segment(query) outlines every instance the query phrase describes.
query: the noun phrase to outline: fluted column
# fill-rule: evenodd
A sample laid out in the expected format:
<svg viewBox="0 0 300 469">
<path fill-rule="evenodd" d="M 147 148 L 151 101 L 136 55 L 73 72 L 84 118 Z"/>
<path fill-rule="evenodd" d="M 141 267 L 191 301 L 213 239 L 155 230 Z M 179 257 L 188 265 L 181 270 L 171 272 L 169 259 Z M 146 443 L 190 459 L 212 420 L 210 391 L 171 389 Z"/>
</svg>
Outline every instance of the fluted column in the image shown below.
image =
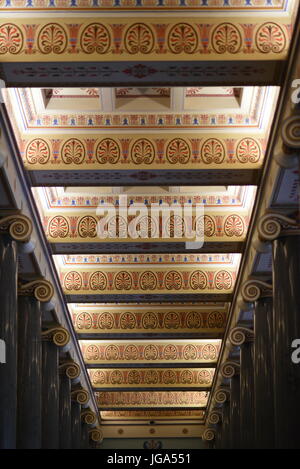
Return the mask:
<svg viewBox="0 0 300 469">
<path fill-rule="evenodd" d="M 82 389 L 77 389 L 71 392 L 71 398 L 72 402 L 71 407 L 71 429 L 72 449 L 81 449 L 81 440 L 82 436 L 81 431 L 81 406 L 87 403 L 89 399 L 89 394 L 86 390 Z"/>
<path fill-rule="evenodd" d="M 224 362 L 221 367 L 221 375 L 226 379 L 230 380 L 230 413 L 229 411 L 230 426 L 228 438 L 227 443 L 228 441 L 229 448 L 236 449 L 240 448 L 240 381 L 239 377 L 240 369 L 240 364 L 234 360 Z"/>
<path fill-rule="evenodd" d="M 244 284 L 242 288 L 242 296 L 245 301 L 254 303 L 254 334 L 255 338 L 254 347 L 254 401 L 255 423 L 255 447 L 261 449 L 274 448 L 274 397 L 273 374 L 274 370 L 273 351 L 273 312 L 272 285 L 261 281 L 257 279 L 251 279 Z"/>
<path fill-rule="evenodd" d="M 79 377 L 80 373 L 80 368 L 78 364 L 71 361 L 63 363 L 59 366 L 60 373 L 59 376 L 59 449 L 71 449 L 72 445 L 71 430 L 72 430 L 71 415 L 71 380 Z"/>
<path fill-rule="evenodd" d="M 69 342 L 70 336 L 68 331 L 62 327 L 56 326 L 42 332 L 42 336 L 43 340 L 42 345 L 42 448 L 47 449 L 58 449 L 59 445 L 59 348 L 64 346 Z"/>
<path fill-rule="evenodd" d="M 29 240 L 32 230 L 32 225 L 29 219 L 23 215 L 17 214 L 0 219 L 0 303 L 1 307 L 0 322 L 0 390 L 0 449 L 16 449 L 17 404 L 17 298 L 17 277 L 18 273 L 17 258 L 17 242 L 25 242 Z"/>
<path fill-rule="evenodd" d="M 18 406 L 17 429 L 17 448 L 34 449 L 41 448 L 42 424 L 42 356 L 41 333 L 41 314 L 40 301 L 50 301 L 53 294 L 53 288 L 51 284 L 45 280 L 38 280 L 19 286 L 18 309 Z"/>
<path fill-rule="evenodd" d="M 240 431 L 241 439 L 240 437 L 241 448 L 254 448 L 254 371 L 253 348 L 254 335 L 253 330 L 243 327 L 237 326 L 230 331 L 229 336 L 229 340 L 233 346 L 240 347 Z"/>
<path fill-rule="evenodd" d="M 266 239 L 273 241 L 273 283 L 274 299 L 273 306 L 274 370 L 274 401 L 275 433 L 275 448 L 300 448 L 299 426 L 300 404 L 299 394 L 300 390 L 300 365 L 298 361 L 299 352 L 293 350 L 293 341 L 300 338 L 300 233 L 299 226 L 295 220 L 274 213 L 264 216 L 260 221 L 259 227 L 261 236 Z"/>
<path fill-rule="evenodd" d="M 2 342 L 0 360 L 0 449 L 14 449 L 16 446 L 16 426 L 17 404 L 17 249 L 16 242 L 7 235 L 1 235 L 0 240 L 0 302 L 1 306 L 0 323 L 0 338 Z"/>
</svg>

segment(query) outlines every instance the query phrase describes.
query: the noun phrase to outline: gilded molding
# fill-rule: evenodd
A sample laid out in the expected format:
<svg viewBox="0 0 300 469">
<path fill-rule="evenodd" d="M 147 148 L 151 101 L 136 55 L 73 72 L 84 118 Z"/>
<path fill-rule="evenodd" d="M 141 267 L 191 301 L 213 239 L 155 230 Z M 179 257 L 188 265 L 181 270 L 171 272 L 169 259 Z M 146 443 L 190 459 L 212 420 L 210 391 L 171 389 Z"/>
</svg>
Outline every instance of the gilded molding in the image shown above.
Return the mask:
<svg viewBox="0 0 300 469">
<path fill-rule="evenodd" d="M 29 241 L 32 233 L 32 229 L 33 229 L 31 220 L 27 216 L 19 214 L 11 215 L 0 219 L 0 232 L 8 232 L 13 239 L 20 242 L 25 242 Z"/>
<path fill-rule="evenodd" d="M 254 331 L 251 329 L 244 327 L 237 326 L 232 329 L 229 333 L 228 339 L 233 346 L 240 346 L 246 342 L 252 342 L 254 339 Z"/>
<path fill-rule="evenodd" d="M 299 223 L 295 220 L 281 214 L 275 213 L 268 213 L 259 219 L 257 230 L 258 228 L 258 235 L 262 241 L 273 241 L 278 238 L 282 234 L 299 234 Z"/>
<path fill-rule="evenodd" d="M 221 371 L 221 376 L 224 378 L 230 379 L 231 378 L 235 375 L 239 374 L 240 370 L 240 365 L 238 362 L 234 361 L 225 361 L 221 366 L 220 373 Z"/>
<path fill-rule="evenodd" d="M 71 362 L 65 362 L 60 365 L 59 366 L 59 370 L 64 373 L 65 373 L 68 378 L 71 379 L 75 379 L 79 377 L 81 373 L 81 370 L 79 365 L 75 362 L 69 361 Z"/>
<path fill-rule="evenodd" d="M 289 148 L 294 150 L 296 149 L 300 149 L 300 115 L 296 114 L 291 116 L 284 120 L 281 130 L 281 134 L 284 144 Z"/>
<path fill-rule="evenodd" d="M 82 422 L 86 423 L 88 425 L 94 425 L 97 421 L 97 417 L 95 413 L 89 409 L 81 412 L 81 418 Z"/>
<path fill-rule="evenodd" d="M 272 297 L 273 293 L 273 289 L 272 284 L 267 283 L 257 279 L 251 279 L 247 281 L 242 285 L 241 293 L 243 298 L 245 302 L 254 302 L 258 300 L 259 298 L 268 297 Z"/>
<path fill-rule="evenodd" d="M 76 402 L 82 405 L 87 404 L 90 398 L 89 392 L 85 389 L 81 388 L 77 389 L 76 389 L 71 392 L 71 399 Z"/>
<path fill-rule="evenodd" d="M 222 413 L 220 410 L 216 409 L 213 409 L 208 416 L 208 420 L 207 418 L 208 423 L 214 425 L 218 424 L 222 422 Z"/>
<path fill-rule="evenodd" d="M 225 402 L 230 400 L 230 389 L 227 387 L 219 387 L 214 394 L 214 399 L 217 404 L 224 404 Z"/>
<path fill-rule="evenodd" d="M 39 301 L 44 303 L 50 301 L 54 294 L 54 289 L 52 285 L 48 280 L 43 279 L 39 279 L 23 284 L 19 285 L 18 294 L 20 296 L 33 296 Z"/>
<path fill-rule="evenodd" d="M 212 441 L 216 438 L 216 434 L 215 430 L 211 428 L 207 428 L 204 432 L 202 436 L 202 439 L 208 442 Z"/>
<path fill-rule="evenodd" d="M 103 434 L 100 428 L 96 427 L 97 428 L 92 428 L 89 432 L 90 439 L 94 442 L 101 443 L 103 439 Z"/>
<path fill-rule="evenodd" d="M 70 340 L 70 334 L 67 329 L 64 328 L 60 326 L 56 326 L 56 327 L 51 328 L 42 332 L 41 334 L 43 339 L 50 340 L 52 340 L 55 345 L 61 347 L 65 346 Z"/>
</svg>

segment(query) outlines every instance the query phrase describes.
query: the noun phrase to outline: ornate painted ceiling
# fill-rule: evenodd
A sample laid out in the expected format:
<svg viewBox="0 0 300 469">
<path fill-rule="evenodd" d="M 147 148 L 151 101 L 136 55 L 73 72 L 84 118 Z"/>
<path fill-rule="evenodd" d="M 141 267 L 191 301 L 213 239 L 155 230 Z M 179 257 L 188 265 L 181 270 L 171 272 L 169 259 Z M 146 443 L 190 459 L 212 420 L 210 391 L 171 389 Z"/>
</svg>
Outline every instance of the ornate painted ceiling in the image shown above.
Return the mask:
<svg viewBox="0 0 300 469">
<path fill-rule="evenodd" d="M 66 86 L 66 78 L 57 79 L 55 87 L 8 87 L 3 93 L 23 164 L 30 182 L 48 244 L 94 392 L 103 426 L 118 428 L 118 437 L 131 435 L 131 426 L 137 422 L 157 422 L 161 426 L 173 423 L 182 437 L 200 435 L 212 388 L 223 337 L 247 240 L 248 229 L 268 150 L 268 140 L 280 89 L 274 76 L 287 59 L 298 2 L 282 0 L 176 1 L 143 1 L 36 0 L 0 0 L 0 50 L 9 73 L 22 73 L 10 67 L 16 62 L 22 62 L 26 73 L 35 61 L 45 67 L 54 62 L 123 63 L 128 77 L 139 75 L 139 84 L 120 82 L 118 86 Z M 262 82 L 245 85 L 226 72 L 226 87 L 221 78 L 202 86 L 173 86 L 164 79 L 161 84 L 151 80 L 151 63 L 168 62 L 211 62 L 221 72 L 221 64 L 250 66 L 260 62 Z M 257 260 L 257 267 L 262 273 L 270 269 L 268 256 Z M 287 185 L 294 179 L 290 172 L 281 175 Z M 284 206 L 284 193 L 273 195 Z M 198 204 L 203 208 L 200 215 L 194 210 Z M 102 221 L 106 234 L 97 230 Z M 154 206 L 159 212 L 155 218 L 151 211 Z M 194 237 L 187 235 L 189 223 Z M 149 63 L 146 81 L 145 63 Z"/>
</svg>

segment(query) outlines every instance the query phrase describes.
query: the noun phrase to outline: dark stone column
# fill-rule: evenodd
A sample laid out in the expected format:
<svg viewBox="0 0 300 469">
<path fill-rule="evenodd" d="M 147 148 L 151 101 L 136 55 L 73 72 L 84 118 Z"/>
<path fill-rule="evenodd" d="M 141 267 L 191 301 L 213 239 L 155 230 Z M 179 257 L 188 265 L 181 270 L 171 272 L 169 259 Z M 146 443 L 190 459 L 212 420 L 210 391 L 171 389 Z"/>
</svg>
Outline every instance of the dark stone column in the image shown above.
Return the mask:
<svg viewBox="0 0 300 469">
<path fill-rule="evenodd" d="M 70 336 L 68 331 L 64 328 L 58 325 L 42 331 L 43 343 L 43 399 L 42 428 L 42 448 L 55 449 L 59 448 L 59 362 L 59 347 L 63 347 L 69 342 Z"/>
<path fill-rule="evenodd" d="M 71 432 L 71 381 L 63 370 L 60 375 L 59 394 L 59 449 L 71 449 L 72 445 Z"/>
<path fill-rule="evenodd" d="M 1 307 L 0 322 L 0 338 L 1 342 L 0 369 L 0 449 L 16 449 L 17 390 L 17 249 L 16 242 L 11 239 L 7 234 L 0 237 L 0 303 Z"/>
<path fill-rule="evenodd" d="M 43 360 L 42 361 L 42 448 L 47 449 L 57 449 L 59 446 L 59 373 L 58 369 L 59 361 L 59 351 L 57 346 L 51 341 L 47 340 L 43 340 L 42 347 Z"/>
<path fill-rule="evenodd" d="M 231 443 L 231 449 L 239 449 L 240 447 L 240 388 L 240 376 L 237 374 L 231 378 L 230 387 L 230 421 Z"/>
<path fill-rule="evenodd" d="M 41 448 L 41 430 L 42 426 L 41 415 L 42 408 L 41 404 L 42 388 L 42 358 L 41 335 L 41 318 L 40 303 L 32 296 L 19 296 L 18 301 L 18 407 L 17 430 L 17 448 L 36 449 Z"/>
<path fill-rule="evenodd" d="M 78 402 L 74 401 L 72 401 L 71 408 L 71 435 L 72 449 L 80 449 L 81 447 L 81 406 Z"/>
<path fill-rule="evenodd" d="M 299 344 L 297 349 L 292 349 L 292 342 L 296 339 L 300 339 L 300 235 L 278 237 L 273 243 L 273 280 L 274 298 L 273 313 L 274 347 L 274 394 L 275 416 L 275 448 L 300 448 L 299 426 L 300 406 L 300 381 Z"/>
<path fill-rule="evenodd" d="M 222 416 L 222 441 L 221 445 L 222 449 L 227 449 L 231 448 L 231 438 L 230 417 L 230 404 L 227 400 L 223 405 Z"/>
<path fill-rule="evenodd" d="M 241 448 L 245 449 L 254 448 L 254 351 L 253 342 L 249 341 L 241 345 L 240 356 L 240 420 Z"/>
<path fill-rule="evenodd" d="M 81 448 L 84 449 L 88 449 L 89 447 L 89 434 L 88 432 L 89 428 L 87 424 L 86 423 L 82 423 L 81 430 Z"/>
<path fill-rule="evenodd" d="M 255 422 L 255 448 L 262 449 L 274 448 L 274 398 L 273 375 L 274 366 L 273 359 L 273 301 L 271 297 L 258 299 L 255 304 L 254 315 L 254 333 L 255 337 L 254 348 L 254 400 Z"/>
</svg>

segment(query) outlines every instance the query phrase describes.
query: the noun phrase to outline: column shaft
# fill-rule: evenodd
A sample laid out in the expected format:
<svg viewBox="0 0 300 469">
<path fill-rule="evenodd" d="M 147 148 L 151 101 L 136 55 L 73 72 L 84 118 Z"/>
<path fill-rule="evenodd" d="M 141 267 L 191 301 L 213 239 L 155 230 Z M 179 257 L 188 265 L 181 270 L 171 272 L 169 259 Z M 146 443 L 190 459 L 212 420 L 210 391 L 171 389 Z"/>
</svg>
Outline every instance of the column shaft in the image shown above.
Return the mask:
<svg viewBox="0 0 300 469">
<path fill-rule="evenodd" d="M 243 449 L 254 448 L 254 355 L 253 350 L 254 352 L 253 342 L 246 342 L 241 346 L 240 357 L 240 418 L 241 446 Z"/>
<path fill-rule="evenodd" d="M 72 402 L 71 409 L 71 419 L 72 445 L 72 449 L 80 449 L 81 447 L 81 406 L 80 404 L 76 402 Z"/>
<path fill-rule="evenodd" d="M 231 378 L 230 391 L 230 420 L 231 442 L 231 449 L 240 449 L 240 379 L 239 375 L 236 375 Z"/>
<path fill-rule="evenodd" d="M 83 423 L 81 427 L 81 448 L 84 449 L 88 449 L 89 447 L 89 436 L 88 432 L 89 428 L 87 424 L 85 423 Z"/>
<path fill-rule="evenodd" d="M 299 426 L 300 404 L 300 364 L 294 361 L 292 342 L 300 337 L 300 236 L 287 236 L 279 238 L 273 242 L 273 283 L 274 295 L 273 318 L 274 342 L 274 395 L 275 417 L 275 447 L 280 448 L 300 448 Z M 299 357 L 299 352 L 295 354 Z"/>
<path fill-rule="evenodd" d="M 59 438 L 60 442 L 59 445 L 60 449 L 71 449 L 72 445 L 71 444 L 71 382 L 69 378 L 63 372 L 60 376 L 60 385 L 59 408 Z"/>
<path fill-rule="evenodd" d="M 4 235 L 0 237 L 0 302 L 1 306 L 0 323 L 0 338 L 1 342 L 0 373 L 0 449 L 14 449 L 16 445 L 17 393 L 17 249 L 16 242 L 12 240 L 9 236 Z"/>
<path fill-rule="evenodd" d="M 258 449 L 274 448 L 274 399 L 273 376 L 274 365 L 273 360 L 273 302 L 272 298 L 261 298 L 255 303 L 254 316 L 254 334 L 255 338 L 254 349 L 254 400 L 255 422 L 255 444 Z"/>
<path fill-rule="evenodd" d="M 58 348 L 52 341 L 43 341 L 42 346 L 42 448 L 49 449 L 57 449 L 59 446 L 59 386 L 58 363 L 58 357 L 59 353 Z"/>
<path fill-rule="evenodd" d="M 17 444 L 18 448 L 33 449 L 37 449 L 41 448 L 41 430 L 42 426 L 41 419 L 42 373 L 41 321 L 40 303 L 33 297 L 18 297 L 18 408 L 17 431 Z"/>
<path fill-rule="evenodd" d="M 231 439 L 230 418 L 230 403 L 226 401 L 223 406 L 222 417 L 222 447 L 223 449 L 227 449 L 231 448 Z"/>
</svg>

